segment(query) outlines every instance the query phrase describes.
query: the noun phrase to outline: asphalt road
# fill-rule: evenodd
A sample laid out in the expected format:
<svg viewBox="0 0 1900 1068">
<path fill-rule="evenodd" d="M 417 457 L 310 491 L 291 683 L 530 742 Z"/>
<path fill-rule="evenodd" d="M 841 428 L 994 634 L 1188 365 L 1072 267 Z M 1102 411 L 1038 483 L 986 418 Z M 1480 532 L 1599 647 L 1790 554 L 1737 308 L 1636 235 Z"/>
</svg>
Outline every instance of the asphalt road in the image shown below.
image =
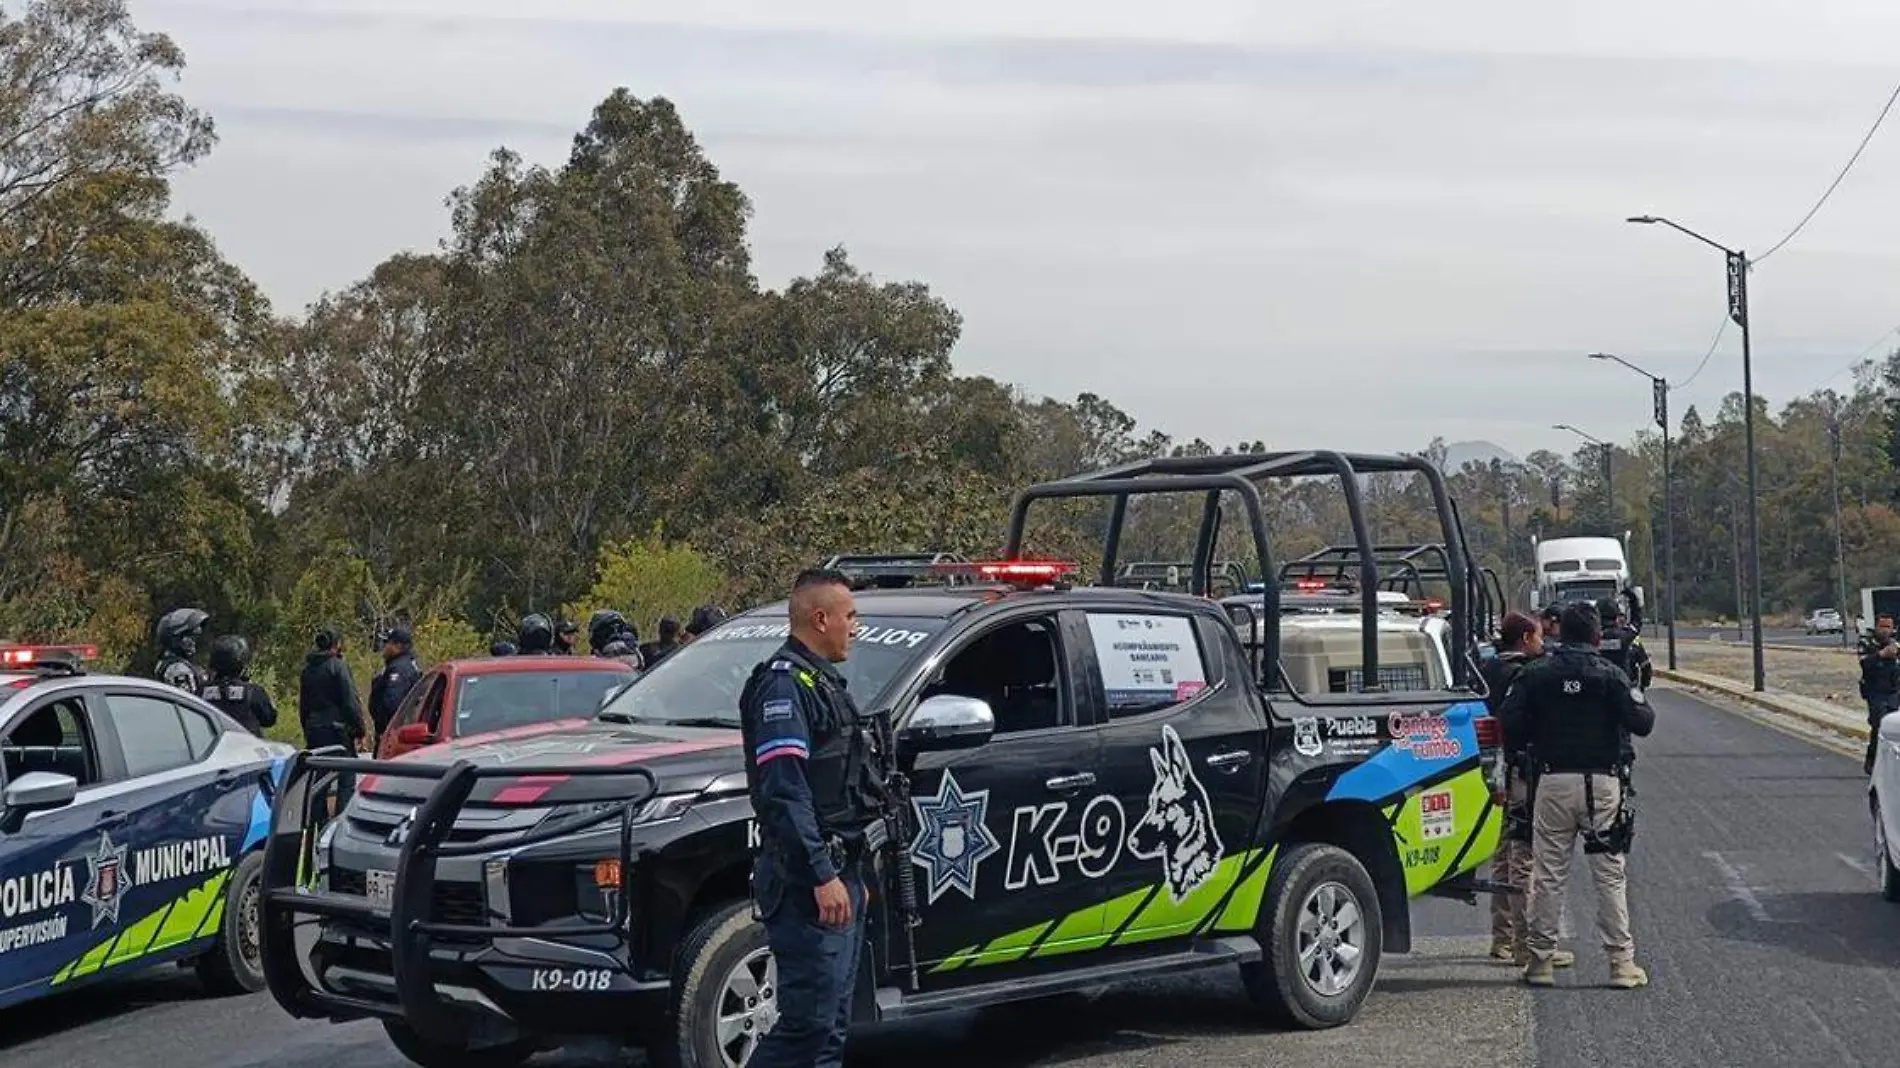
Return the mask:
<svg viewBox="0 0 1900 1068">
<path fill-rule="evenodd" d="M 1419 905 L 1420 954 L 1388 958 L 1377 990 L 1353 1026 L 1316 1034 L 1272 1033 L 1253 1026 L 1236 978 L 1224 972 L 884 1031 L 855 1045 L 850 1065 L 1135 1068 L 1305 1065 L 1590 1068 L 1605 1064 L 1687 1065 L 1892 1064 L 1900 1036 L 1900 908 L 1879 901 L 1869 873 L 1870 833 L 1858 761 L 1680 692 L 1654 691 L 1660 726 L 1644 748 L 1637 776 L 1642 805 L 1631 895 L 1640 957 L 1651 971 L 1653 987 L 1629 993 L 1604 988 L 1607 970 L 1593 938 L 1591 893 L 1581 880 L 1571 896 L 1580 962 L 1555 991 L 1532 992 L 1516 983 L 1513 970 L 1485 962 L 1484 913 L 1457 903 L 1434 901 Z M 152 1068 L 400 1068 L 404 1065 L 374 1025 L 334 1026 L 290 1020 L 265 996 L 205 1001 L 188 975 L 162 972 L 0 1014 L 0 1062 L 59 1068 L 123 1065 Z M 539 1059 L 548 1068 L 640 1063 L 606 1050 L 581 1050 Z"/>
</svg>

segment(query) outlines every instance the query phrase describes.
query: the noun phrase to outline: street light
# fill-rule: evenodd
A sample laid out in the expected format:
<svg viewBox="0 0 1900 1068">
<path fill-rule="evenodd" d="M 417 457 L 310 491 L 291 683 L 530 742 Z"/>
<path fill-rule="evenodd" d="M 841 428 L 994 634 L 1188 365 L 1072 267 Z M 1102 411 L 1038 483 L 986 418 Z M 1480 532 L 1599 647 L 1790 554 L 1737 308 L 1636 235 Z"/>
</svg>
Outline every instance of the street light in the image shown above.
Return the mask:
<svg viewBox="0 0 1900 1068">
<path fill-rule="evenodd" d="M 1747 290 L 1748 259 L 1745 251 L 1733 250 L 1666 218 L 1644 215 L 1630 217 L 1627 222 L 1639 224 L 1662 224 L 1724 253 L 1727 270 L 1729 316 L 1742 330 L 1746 467 L 1747 477 L 1747 520 L 1749 532 L 1749 581 L 1753 656 L 1753 689 L 1757 692 L 1765 691 L 1765 677 L 1761 614 L 1761 590 L 1757 494 L 1758 482 L 1757 458 L 1754 441 L 1754 413 L 1752 383 L 1752 359 Z"/>
<path fill-rule="evenodd" d="M 1602 451 L 1603 472 L 1605 483 L 1606 518 L 1613 525 L 1617 522 L 1612 491 L 1612 466 L 1614 446 L 1567 424 L 1555 424 L 1552 429 L 1566 430 L 1598 446 Z"/>
<path fill-rule="evenodd" d="M 1674 569 L 1673 510 L 1673 490 L 1671 460 L 1671 439 L 1668 403 L 1669 386 L 1666 379 L 1654 375 L 1615 354 L 1598 352 L 1589 354 L 1589 359 L 1613 361 L 1650 380 L 1652 384 L 1653 416 L 1655 423 L 1661 428 L 1663 449 L 1662 458 L 1665 504 L 1665 617 L 1669 668 L 1674 671 L 1677 666 L 1676 635 L 1676 577 Z"/>
</svg>

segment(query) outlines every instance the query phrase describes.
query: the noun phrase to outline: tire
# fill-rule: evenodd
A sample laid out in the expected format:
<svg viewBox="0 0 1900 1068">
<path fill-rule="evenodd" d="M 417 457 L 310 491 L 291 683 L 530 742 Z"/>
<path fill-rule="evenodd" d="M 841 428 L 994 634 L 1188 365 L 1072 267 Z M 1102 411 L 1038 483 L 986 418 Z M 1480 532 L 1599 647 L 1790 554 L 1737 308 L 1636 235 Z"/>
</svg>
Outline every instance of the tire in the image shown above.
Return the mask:
<svg viewBox="0 0 1900 1068">
<path fill-rule="evenodd" d="M 260 849 L 242 857 L 227 885 L 219 938 L 215 946 L 196 961 L 196 972 L 210 994 L 220 997 L 254 993 L 266 987 L 261 956 L 259 898 L 264 855 Z"/>
<path fill-rule="evenodd" d="M 1876 852 L 1875 862 L 1881 896 L 1887 902 L 1900 903 L 1900 869 L 1893 863 L 1878 800 L 1872 802 Z"/>
<path fill-rule="evenodd" d="M 1358 858 L 1332 845 L 1309 843 L 1297 846 L 1281 855 L 1270 877 L 1265 905 L 1255 931 L 1263 950 L 1263 960 L 1242 966 L 1243 981 L 1254 1004 L 1274 1021 L 1309 1030 L 1328 1029 L 1352 1021 L 1374 985 L 1382 954 L 1383 918 L 1375 883 Z M 1344 968 L 1327 969 L 1323 965 L 1340 963 L 1323 945 L 1312 959 L 1312 973 L 1301 965 L 1302 942 L 1313 940 L 1312 922 L 1329 914 L 1336 920 L 1345 915 L 1348 902 L 1357 912 L 1357 921 L 1334 931 L 1320 930 L 1317 934 L 1339 939 L 1338 946 L 1357 946 L 1359 953 L 1348 974 Z"/>
<path fill-rule="evenodd" d="M 439 1043 L 422 1037 L 401 1020 L 383 1020 L 383 1027 L 390 1041 L 405 1058 L 422 1068 L 514 1068 L 534 1054 L 538 1047 L 533 1041 L 523 1039 L 499 1045 L 471 1049 L 465 1046 Z"/>
<path fill-rule="evenodd" d="M 740 1068 L 776 1020 L 776 971 L 772 966 L 763 925 L 753 919 L 751 901 L 743 900 L 715 909 L 704 916 L 681 943 L 673 971 L 675 996 L 666 1022 L 648 1053 L 658 1068 Z M 721 1042 L 718 1020 L 744 1012 L 743 1028 L 731 1042 Z M 744 993 L 733 988 L 743 968 L 758 992 L 751 1003 L 741 1003 Z"/>
</svg>

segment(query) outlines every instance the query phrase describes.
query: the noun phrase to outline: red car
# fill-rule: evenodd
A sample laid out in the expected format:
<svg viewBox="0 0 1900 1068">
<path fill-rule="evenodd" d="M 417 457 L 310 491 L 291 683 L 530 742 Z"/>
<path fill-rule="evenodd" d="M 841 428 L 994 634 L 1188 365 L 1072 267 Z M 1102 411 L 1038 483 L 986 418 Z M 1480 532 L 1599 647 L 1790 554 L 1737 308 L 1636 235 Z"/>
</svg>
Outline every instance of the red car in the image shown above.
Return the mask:
<svg viewBox="0 0 1900 1068">
<path fill-rule="evenodd" d="M 388 759 L 428 746 L 467 736 L 563 720 L 579 722 L 590 720 L 610 693 L 632 681 L 637 675 L 624 661 L 600 657 L 529 655 L 449 660 L 425 670 L 407 696 L 378 744 L 377 758 Z"/>
</svg>

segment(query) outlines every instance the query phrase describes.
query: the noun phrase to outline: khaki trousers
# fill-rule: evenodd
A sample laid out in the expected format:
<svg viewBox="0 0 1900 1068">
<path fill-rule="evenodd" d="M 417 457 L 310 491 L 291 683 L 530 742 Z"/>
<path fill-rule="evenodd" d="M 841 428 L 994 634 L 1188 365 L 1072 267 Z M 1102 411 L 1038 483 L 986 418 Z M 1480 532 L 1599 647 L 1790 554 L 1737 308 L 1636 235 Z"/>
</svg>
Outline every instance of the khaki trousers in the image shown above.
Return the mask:
<svg viewBox="0 0 1900 1068">
<path fill-rule="evenodd" d="M 1593 829 L 1603 834 L 1611 828 L 1620 802 L 1621 784 L 1613 774 L 1590 774 L 1593 798 L 1586 799 L 1584 774 L 1545 774 L 1537 784 L 1533 816 L 1532 867 L 1529 899 L 1527 948 L 1537 961 L 1547 961 L 1557 948 L 1565 888 L 1571 860 L 1582 830 Z M 1611 964 L 1635 960 L 1627 899 L 1626 858 L 1621 854 L 1585 853 L 1597 896 L 1597 927 Z M 1594 827 L 1590 814 L 1593 801 Z"/>
<path fill-rule="evenodd" d="M 1527 901 L 1525 893 L 1511 894 L 1492 894 L 1491 907 L 1492 937 L 1494 944 L 1510 945 L 1529 935 L 1526 920 Z M 1532 866 L 1531 843 L 1506 838 L 1501 840 L 1494 856 L 1493 881 L 1523 891 L 1528 891 Z M 1507 807 L 1522 805 L 1528 798 L 1528 785 L 1513 772 L 1506 796 Z"/>
</svg>

